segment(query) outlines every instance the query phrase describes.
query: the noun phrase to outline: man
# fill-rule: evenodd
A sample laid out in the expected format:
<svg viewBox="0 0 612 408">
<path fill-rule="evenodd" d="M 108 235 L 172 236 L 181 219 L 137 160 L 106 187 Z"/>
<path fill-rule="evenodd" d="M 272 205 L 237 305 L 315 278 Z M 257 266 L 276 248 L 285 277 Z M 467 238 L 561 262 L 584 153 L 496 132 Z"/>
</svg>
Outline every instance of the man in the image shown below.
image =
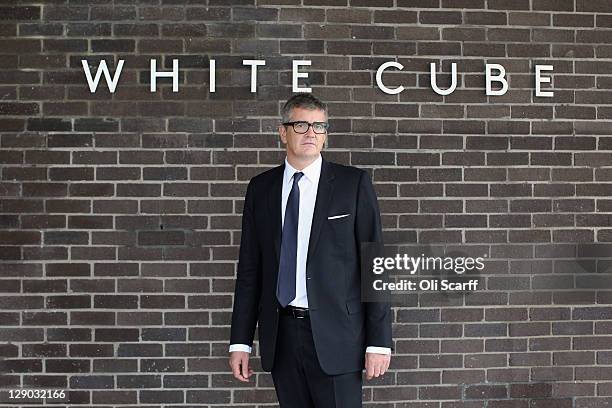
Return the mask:
<svg viewBox="0 0 612 408">
<path fill-rule="evenodd" d="M 365 242 L 382 242 L 382 231 L 376 196 L 368 174 L 362 170 L 325 161 L 320 154 L 327 137 L 327 107 L 312 94 L 296 94 L 284 104 L 279 132 L 282 143 L 286 145 L 286 162 L 253 178 L 247 188 L 243 212 L 241 241 L 232 320 L 229 363 L 235 378 L 247 382 L 253 371 L 249 367 L 249 356 L 257 321 L 262 368 L 271 371 L 280 405 L 284 408 L 361 408 L 362 371 L 365 367 L 367 380 L 383 375 L 389 366 L 391 349 L 391 311 L 388 303 L 361 302 L 360 243 Z"/>
</svg>

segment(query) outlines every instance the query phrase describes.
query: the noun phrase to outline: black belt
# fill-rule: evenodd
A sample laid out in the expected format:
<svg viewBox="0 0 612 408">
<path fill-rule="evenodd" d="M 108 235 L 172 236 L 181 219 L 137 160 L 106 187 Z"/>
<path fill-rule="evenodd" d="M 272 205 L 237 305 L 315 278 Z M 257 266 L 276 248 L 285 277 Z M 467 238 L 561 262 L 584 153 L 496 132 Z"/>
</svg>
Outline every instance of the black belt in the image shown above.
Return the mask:
<svg viewBox="0 0 612 408">
<path fill-rule="evenodd" d="M 307 308 L 300 308 L 289 305 L 285 308 L 281 308 L 280 310 L 280 314 L 285 315 L 291 316 L 298 319 L 305 318 L 309 317 L 309 312 Z"/>
</svg>

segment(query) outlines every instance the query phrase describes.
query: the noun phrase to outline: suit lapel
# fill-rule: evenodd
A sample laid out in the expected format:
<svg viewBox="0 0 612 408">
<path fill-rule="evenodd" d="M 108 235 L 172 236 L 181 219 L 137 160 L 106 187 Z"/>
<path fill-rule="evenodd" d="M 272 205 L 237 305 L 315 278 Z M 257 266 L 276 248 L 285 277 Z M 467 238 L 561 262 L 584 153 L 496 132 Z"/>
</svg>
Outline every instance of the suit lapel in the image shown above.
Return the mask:
<svg viewBox="0 0 612 408">
<path fill-rule="evenodd" d="M 282 196 L 282 184 L 285 166 L 284 162 L 281 166 L 277 167 L 277 174 L 274 175 L 268 198 L 268 206 L 270 218 L 269 218 L 273 232 L 273 240 L 277 264 L 279 263 L 281 240 L 282 224 L 281 220 L 282 212 L 281 214 Z"/>
<path fill-rule="evenodd" d="M 333 190 L 334 186 L 333 182 L 335 177 L 329 162 L 323 159 L 321 167 L 321 173 L 318 188 L 312 223 L 308 249 L 306 267 L 307 267 L 312 257 L 320 236 L 321 229 L 323 224 L 326 219 L 331 198 L 333 194 Z"/>
</svg>

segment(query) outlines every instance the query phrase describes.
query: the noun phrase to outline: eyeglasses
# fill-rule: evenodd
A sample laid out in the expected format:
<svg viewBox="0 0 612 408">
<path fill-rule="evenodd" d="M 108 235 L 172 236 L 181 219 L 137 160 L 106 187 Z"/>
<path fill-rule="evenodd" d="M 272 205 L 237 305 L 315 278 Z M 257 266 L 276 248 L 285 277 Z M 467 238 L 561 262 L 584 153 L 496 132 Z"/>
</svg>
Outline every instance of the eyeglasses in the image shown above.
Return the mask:
<svg viewBox="0 0 612 408">
<path fill-rule="evenodd" d="M 322 134 L 326 132 L 329 128 L 329 124 L 325 122 L 316 122 L 310 123 L 306 121 L 296 121 L 292 122 L 286 122 L 282 124 L 285 126 L 291 125 L 296 133 L 301 134 L 307 133 L 310 126 L 312 126 L 314 133 L 318 134 Z"/>
</svg>

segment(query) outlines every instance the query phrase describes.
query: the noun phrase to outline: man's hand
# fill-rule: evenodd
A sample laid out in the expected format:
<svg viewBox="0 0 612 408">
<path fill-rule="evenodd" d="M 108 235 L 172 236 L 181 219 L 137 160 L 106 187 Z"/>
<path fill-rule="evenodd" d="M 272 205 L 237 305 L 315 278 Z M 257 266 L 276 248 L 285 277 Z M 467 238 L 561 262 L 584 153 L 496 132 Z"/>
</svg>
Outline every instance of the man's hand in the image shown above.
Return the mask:
<svg viewBox="0 0 612 408">
<path fill-rule="evenodd" d="M 237 379 L 243 382 L 249 382 L 249 377 L 253 374 L 253 370 L 249 368 L 249 353 L 241 351 L 234 351 L 230 353 L 229 364 L 232 370 L 233 376 Z"/>
<path fill-rule="evenodd" d="M 365 353 L 365 362 L 366 376 L 367 380 L 383 375 L 388 369 L 390 364 L 390 355 L 385 354 L 371 353 Z"/>
</svg>

